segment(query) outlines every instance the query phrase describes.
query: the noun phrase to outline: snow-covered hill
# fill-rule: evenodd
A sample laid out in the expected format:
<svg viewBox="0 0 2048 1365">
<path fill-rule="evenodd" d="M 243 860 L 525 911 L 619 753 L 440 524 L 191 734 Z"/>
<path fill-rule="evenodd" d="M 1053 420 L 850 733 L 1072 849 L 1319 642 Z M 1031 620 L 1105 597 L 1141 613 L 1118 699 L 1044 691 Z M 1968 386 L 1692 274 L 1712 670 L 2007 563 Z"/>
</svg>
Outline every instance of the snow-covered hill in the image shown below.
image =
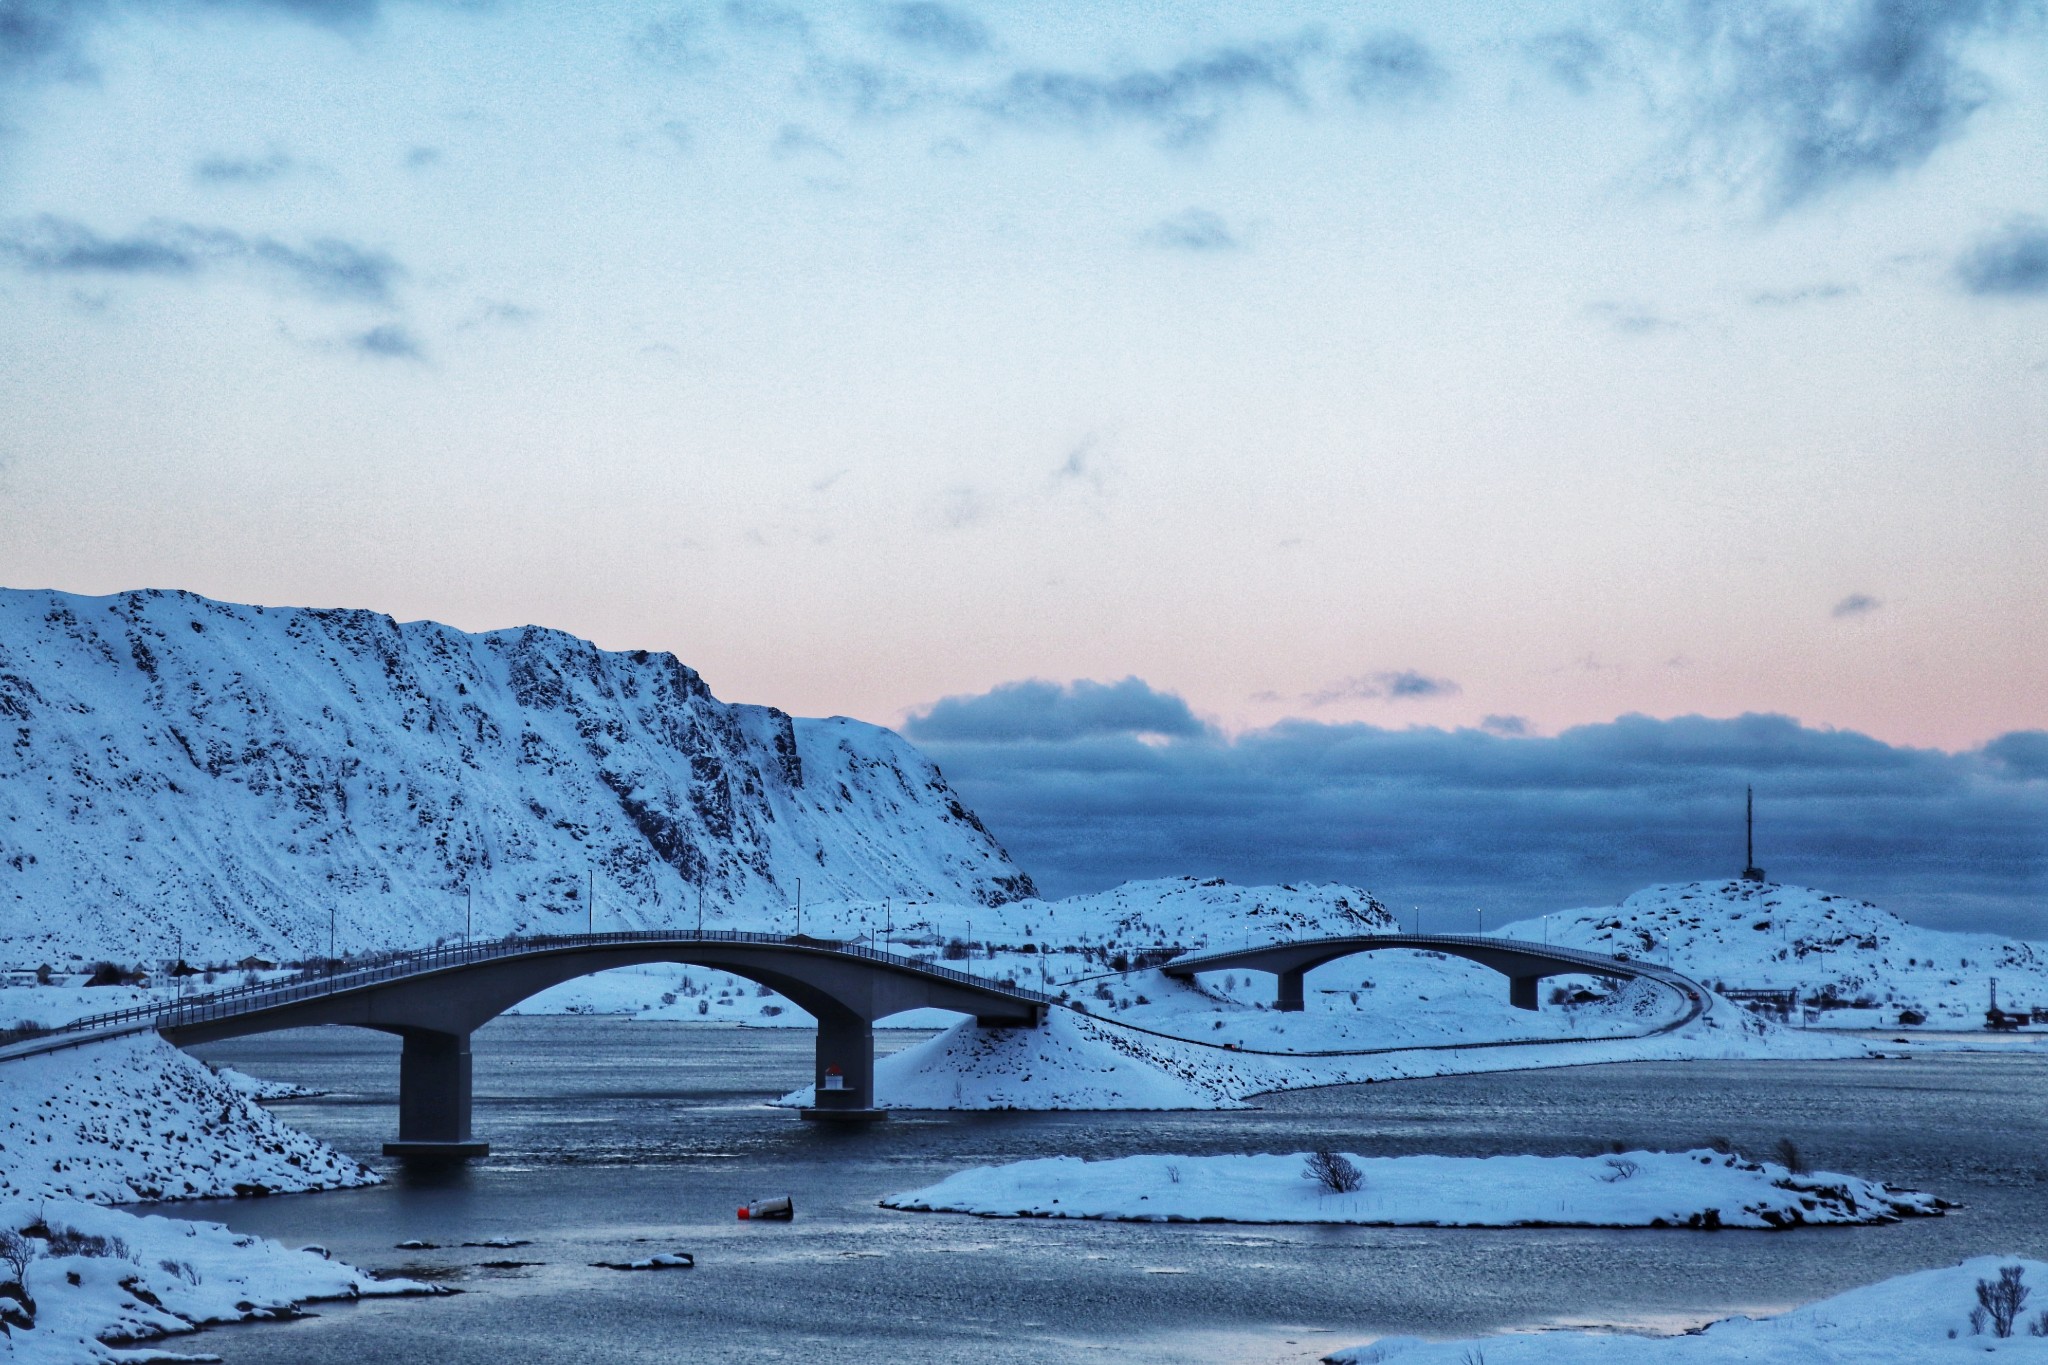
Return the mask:
<svg viewBox="0 0 2048 1365">
<path fill-rule="evenodd" d="M 1531 939 L 1667 964 L 1715 987 L 1797 989 L 1801 999 L 1851 1007 L 1825 1015 L 1832 1022 L 1896 1023 L 1900 1010 L 1915 1009 L 1932 1025 L 1982 1027 L 1994 977 L 2004 1006 L 2048 1007 L 2048 946 L 1983 934 L 1952 933 L 1914 926 L 1866 901 L 1795 886 L 1734 880 L 1654 886 L 1638 892 L 1614 907 L 1572 910 L 1507 926 L 1500 936 Z"/>
<path fill-rule="evenodd" d="M 345 953 L 462 933 L 472 891 L 477 935 L 582 927 L 593 883 L 598 927 L 630 927 L 695 917 L 701 891 L 708 924 L 757 924 L 785 912 L 800 877 L 810 898 L 935 898 L 984 907 L 1034 894 L 1031 884 L 923 756 L 891 732 L 850 719 L 797 720 L 771 708 L 720 703 L 697 674 L 668 653 L 607 652 L 560 632 L 531 627 L 479 634 L 362 611 L 246 608 L 178 592 L 143 591 L 96 599 L 49 591 L 0 590 L 0 958 L 22 963 L 77 957 L 297 957 L 326 952 L 331 915 Z"/>
<path fill-rule="evenodd" d="M 0 1198 L 62 1197 L 113 1203 L 329 1189 L 376 1183 L 374 1174 L 320 1141 L 283 1125 L 245 1092 L 249 1077 L 231 1081 L 155 1036 L 147 1033 L 0 1063 Z"/>
</svg>

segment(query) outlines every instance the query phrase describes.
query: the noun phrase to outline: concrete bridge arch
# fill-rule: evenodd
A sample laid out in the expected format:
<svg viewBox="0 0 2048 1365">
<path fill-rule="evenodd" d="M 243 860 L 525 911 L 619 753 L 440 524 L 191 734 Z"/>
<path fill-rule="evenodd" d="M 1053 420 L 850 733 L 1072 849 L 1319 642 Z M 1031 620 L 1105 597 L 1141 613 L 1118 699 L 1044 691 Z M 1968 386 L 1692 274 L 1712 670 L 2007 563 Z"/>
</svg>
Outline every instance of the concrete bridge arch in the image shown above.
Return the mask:
<svg viewBox="0 0 2048 1365">
<path fill-rule="evenodd" d="M 1673 987 L 1690 999 L 1704 996 L 1693 983 L 1670 970 L 1651 964 L 1517 940 L 1465 935 L 1432 935 L 1387 933 L 1303 940 L 1213 951 L 1174 959 L 1161 967 L 1163 974 L 1190 982 L 1199 972 L 1244 969 L 1275 973 L 1278 979 L 1274 1009 L 1297 1012 L 1304 1008 L 1304 978 L 1308 971 L 1355 954 L 1402 949 L 1438 953 L 1479 963 L 1508 977 L 1510 1005 L 1532 1011 L 1539 1008 L 1538 987 L 1544 977 L 1569 974 L 1589 974 L 1621 979 L 1647 977 Z"/>
<path fill-rule="evenodd" d="M 565 936 L 436 950 L 329 977 L 199 997 L 148 1013 L 150 1025 L 179 1046 L 300 1027 L 341 1024 L 392 1033 L 402 1039 L 399 1134 L 386 1153 L 411 1156 L 482 1156 L 489 1146 L 472 1132 L 471 1033 L 507 1009 L 551 986 L 614 968 L 670 962 L 724 971 L 760 983 L 789 999 L 817 1019 L 814 1105 L 802 1112 L 807 1119 L 874 1120 L 885 1116 L 873 1103 L 873 1024 L 909 1009 L 932 1007 L 972 1015 L 981 1027 L 1036 1027 L 1050 1002 L 1041 994 L 895 955 L 825 940 L 712 930 L 698 934 L 654 932 Z"/>
</svg>

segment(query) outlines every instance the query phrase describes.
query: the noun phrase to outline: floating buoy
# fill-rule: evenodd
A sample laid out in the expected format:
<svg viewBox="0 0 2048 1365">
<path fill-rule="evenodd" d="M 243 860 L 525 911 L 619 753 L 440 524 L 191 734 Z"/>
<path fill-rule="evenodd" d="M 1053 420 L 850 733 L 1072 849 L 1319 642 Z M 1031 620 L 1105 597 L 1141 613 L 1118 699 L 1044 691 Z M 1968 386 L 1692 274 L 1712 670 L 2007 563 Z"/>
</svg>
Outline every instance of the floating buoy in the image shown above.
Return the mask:
<svg viewBox="0 0 2048 1365">
<path fill-rule="evenodd" d="M 793 1202 L 789 1196 L 757 1200 L 739 1208 L 737 1214 L 739 1220 L 748 1221 L 768 1220 L 775 1221 L 789 1221 L 793 1219 Z"/>
</svg>

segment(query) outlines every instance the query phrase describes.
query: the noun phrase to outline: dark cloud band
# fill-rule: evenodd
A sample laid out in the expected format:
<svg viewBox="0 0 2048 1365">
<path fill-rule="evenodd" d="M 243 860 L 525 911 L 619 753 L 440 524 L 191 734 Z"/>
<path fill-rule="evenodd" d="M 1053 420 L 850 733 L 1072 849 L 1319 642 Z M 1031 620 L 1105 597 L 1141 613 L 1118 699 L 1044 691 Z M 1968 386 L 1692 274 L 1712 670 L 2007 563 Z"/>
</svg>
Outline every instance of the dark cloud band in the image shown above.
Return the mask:
<svg viewBox="0 0 2048 1365">
<path fill-rule="evenodd" d="M 1197 722 L 1182 700 L 1129 678 L 1118 685 L 1018 683 L 934 706 L 907 728 L 1049 895 L 1107 886 L 1129 877 L 1202 873 L 1260 882 L 1332 879 L 1367 885 L 1392 904 L 1523 914 L 1610 901 L 1648 883 L 1732 874 L 1742 864 L 1742 788 L 1758 788 L 1759 856 L 1774 877 L 1861 895 L 1929 924 L 2035 934 L 2048 882 L 2048 732 L 2016 732 L 1962 755 L 1899 747 L 1850 731 L 1808 727 L 1784 716 L 1625 718 L 1532 739 L 1515 718 L 1495 718 L 1487 730 L 1400 729 L 1292 720 L 1230 739 Z"/>
</svg>

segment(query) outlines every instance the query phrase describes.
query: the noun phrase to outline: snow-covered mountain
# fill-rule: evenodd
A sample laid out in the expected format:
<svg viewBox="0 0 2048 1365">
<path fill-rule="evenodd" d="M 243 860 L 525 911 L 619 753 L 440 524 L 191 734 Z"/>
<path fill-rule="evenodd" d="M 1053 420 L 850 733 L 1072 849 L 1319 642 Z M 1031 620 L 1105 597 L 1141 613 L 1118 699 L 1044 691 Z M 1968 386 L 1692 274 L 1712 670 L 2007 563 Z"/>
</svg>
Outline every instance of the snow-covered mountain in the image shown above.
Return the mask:
<svg viewBox="0 0 2048 1365">
<path fill-rule="evenodd" d="M 844 718 L 802 721 L 771 708 L 720 703 L 697 674 L 668 653 L 604 651 L 561 632 L 531 627 L 479 634 L 362 611 L 249 608 L 163 590 L 94 598 L 49 591 L 0 590 L 0 959 L 23 963 L 78 957 L 308 955 L 326 951 L 331 914 L 343 952 L 460 935 L 473 897 L 476 934 L 582 928 L 594 897 L 598 928 L 694 921 L 701 892 L 707 924 L 766 925 L 803 892 L 817 899 L 908 897 L 988 906 L 1034 895 L 1033 885 L 921 754 L 890 731 Z"/>
<path fill-rule="evenodd" d="M 1635 893 L 1616 906 L 1565 911 L 1506 927 L 1501 936 L 1531 939 L 1667 964 L 1711 985 L 1733 988 L 1797 989 L 1801 998 L 1882 1011 L 1886 1025 L 1908 1007 L 1928 1016 L 1928 1023 L 1981 1027 L 1994 978 L 2005 1006 L 2048 1007 L 2048 946 L 1983 934 L 1945 932 L 1912 925 L 1866 901 L 1795 886 L 1732 880 L 1654 886 Z"/>
</svg>

